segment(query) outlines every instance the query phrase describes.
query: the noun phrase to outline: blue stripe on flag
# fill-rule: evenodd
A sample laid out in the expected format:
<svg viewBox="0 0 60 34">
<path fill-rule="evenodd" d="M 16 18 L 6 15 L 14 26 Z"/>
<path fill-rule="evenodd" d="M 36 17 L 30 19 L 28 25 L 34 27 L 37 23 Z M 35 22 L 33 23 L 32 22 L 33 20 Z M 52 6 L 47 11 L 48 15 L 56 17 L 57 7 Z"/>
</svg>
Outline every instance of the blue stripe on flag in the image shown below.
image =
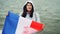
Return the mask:
<svg viewBox="0 0 60 34">
<path fill-rule="evenodd" d="M 8 16 L 6 16 L 5 23 L 3 29 L 2 34 L 15 34 L 15 33 L 17 26 L 19 18 L 19 16 L 11 12 L 8 12 Z"/>
</svg>

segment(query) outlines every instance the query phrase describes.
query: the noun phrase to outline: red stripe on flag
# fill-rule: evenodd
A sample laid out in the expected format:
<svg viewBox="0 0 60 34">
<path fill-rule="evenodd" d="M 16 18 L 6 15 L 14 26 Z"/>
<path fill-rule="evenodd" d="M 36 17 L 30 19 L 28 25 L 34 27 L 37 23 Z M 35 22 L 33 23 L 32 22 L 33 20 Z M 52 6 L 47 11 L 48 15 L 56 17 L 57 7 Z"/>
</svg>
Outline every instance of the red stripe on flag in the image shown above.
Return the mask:
<svg viewBox="0 0 60 34">
<path fill-rule="evenodd" d="M 43 30 L 44 26 L 45 25 L 34 21 L 33 20 L 30 27 L 38 31 L 39 31 Z"/>
</svg>

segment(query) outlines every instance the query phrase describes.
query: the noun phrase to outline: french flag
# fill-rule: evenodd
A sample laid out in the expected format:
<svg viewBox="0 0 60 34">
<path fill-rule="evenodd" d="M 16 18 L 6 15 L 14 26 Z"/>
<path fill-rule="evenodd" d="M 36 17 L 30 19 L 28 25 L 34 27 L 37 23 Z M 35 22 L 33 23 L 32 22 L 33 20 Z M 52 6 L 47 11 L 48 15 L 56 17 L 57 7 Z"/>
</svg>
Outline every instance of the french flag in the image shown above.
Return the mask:
<svg viewBox="0 0 60 34">
<path fill-rule="evenodd" d="M 39 31 L 42 31 L 44 27 L 44 24 L 39 23 L 35 21 L 31 20 L 28 19 L 20 16 L 11 12 L 8 12 L 8 16 L 6 16 L 6 17 L 3 29 L 2 34 L 32 34 Z"/>
</svg>

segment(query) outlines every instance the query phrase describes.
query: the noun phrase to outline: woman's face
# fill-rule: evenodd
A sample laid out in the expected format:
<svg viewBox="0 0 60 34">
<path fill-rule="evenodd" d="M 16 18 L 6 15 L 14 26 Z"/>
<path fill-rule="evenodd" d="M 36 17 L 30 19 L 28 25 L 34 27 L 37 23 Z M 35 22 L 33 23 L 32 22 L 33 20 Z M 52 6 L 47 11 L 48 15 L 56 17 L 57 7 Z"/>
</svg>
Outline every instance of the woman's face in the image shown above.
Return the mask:
<svg viewBox="0 0 60 34">
<path fill-rule="evenodd" d="M 32 7 L 33 6 L 29 3 L 28 3 L 26 8 L 27 8 L 28 11 L 31 11 Z"/>
</svg>

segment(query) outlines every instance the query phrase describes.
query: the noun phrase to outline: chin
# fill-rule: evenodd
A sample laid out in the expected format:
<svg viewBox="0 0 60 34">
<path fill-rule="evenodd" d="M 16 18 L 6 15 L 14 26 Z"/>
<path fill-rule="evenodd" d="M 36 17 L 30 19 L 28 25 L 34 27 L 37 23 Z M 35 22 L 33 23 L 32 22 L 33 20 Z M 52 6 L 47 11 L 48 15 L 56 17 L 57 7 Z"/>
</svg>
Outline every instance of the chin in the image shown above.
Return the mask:
<svg viewBox="0 0 60 34">
<path fill-rule="evenodd" d="M 30 9 L 27 11 L 32 11 Z"/>
</svg>

